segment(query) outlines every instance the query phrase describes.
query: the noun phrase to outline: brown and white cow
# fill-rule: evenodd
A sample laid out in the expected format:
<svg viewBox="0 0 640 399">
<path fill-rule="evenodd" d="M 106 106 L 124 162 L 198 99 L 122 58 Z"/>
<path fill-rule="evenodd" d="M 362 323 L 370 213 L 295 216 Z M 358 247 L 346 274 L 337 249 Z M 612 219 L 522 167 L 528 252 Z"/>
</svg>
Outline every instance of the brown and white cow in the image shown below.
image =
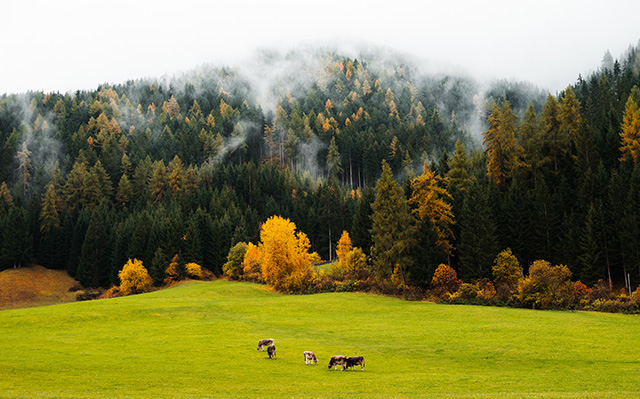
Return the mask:
<svg viewBox="0 0 640 399">
<path fill-rule="evenodd" d="M 267 347 L 267 349 L 268 355 L 270 359 L 275 359 L 276 357 L 276 349 L 274 345 L 271 345 Z"/>
<path fill-rule="evenodd" d="M 314 353 L 310 351 L 306 351 L 304 352 L 305 364 L 311 364 L 309 363 L 317 364 L 318 361 Z"/>
<path fill-rule="evenodd" d="M 261 340 L 260 340 L 257 347 L 257 351 L 263 351 L 265 346 L 267 347 L 272 345 L 274 344 L 274 340 L 272 339 L 263 339 Z"/>
<path fill-rule="evenodd" d="M 361 371 L 363 371 L 364 365 L 364 357 L 360 356 L 355 356 L 347 358 L 346 365 L 346 367 L 349 368 L 353 369 L 355 365 L 360 365 L 361 367 Z"/>
<path fill-rule="evenodd" d="M 334 366 L 336 371 L 338 365 L 342 366 L 342 371 L 344 371 L 347 363 L 347 357 L 345 356 L 340 355 L 338 356 L 333 356 L 330 360 L 328 367 L 329 371 Z"/>
</svg>

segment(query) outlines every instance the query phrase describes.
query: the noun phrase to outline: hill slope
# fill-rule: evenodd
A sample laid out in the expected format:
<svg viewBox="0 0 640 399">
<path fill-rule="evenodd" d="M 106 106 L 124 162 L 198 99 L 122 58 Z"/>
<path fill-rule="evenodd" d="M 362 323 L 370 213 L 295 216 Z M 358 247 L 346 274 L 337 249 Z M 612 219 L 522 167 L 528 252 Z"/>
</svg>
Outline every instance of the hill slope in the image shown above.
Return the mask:
<svg viewBox="0 0 640 399">
<path fill-rule="evenodd" d="M 636 344 L 640 336 L 640 317 L 594 313 L 545 312 L 519 309 L 441 305 L 410 302 L 364 294 L 338 293 L 303 296 L 287 296 L 269 292 L 262 286 L 224 281 L 195 282 L 139 296 L 28 309 L 0 311 L 0 397 L 133 398 L 274 397 L 508 397 L 640 397 L 636 389 L 640 384 L 640 350 Z M 337 372 L 326 369 L 330 355 L 365 356 L 366 371 Z M 255 352 L 259 338 L 275 338 L 278 360 L 269 360 L 265 352 Z M 305 366 L 302 351 L 314 350 L 320 361 L 317 366 Z"/>
<path fill-rule="evenodd" d="M 75 293 L 68 292 L 70 288 L 77 282 L 68 275 L 66 271 L 47 269 L 41 266 L 34 265 L 27 267 L 23 267 L 15 269 L 8 269 L 0 272 L 0 309 L 22 308 L 55 304 L 75 301 Z"/>
</svg>

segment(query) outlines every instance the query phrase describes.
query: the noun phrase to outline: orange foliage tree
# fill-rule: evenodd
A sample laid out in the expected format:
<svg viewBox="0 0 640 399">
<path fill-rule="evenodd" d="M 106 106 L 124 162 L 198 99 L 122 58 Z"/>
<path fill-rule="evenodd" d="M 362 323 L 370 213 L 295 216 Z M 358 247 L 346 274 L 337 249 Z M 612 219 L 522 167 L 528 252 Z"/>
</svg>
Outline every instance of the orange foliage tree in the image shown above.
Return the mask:
<svg viewBox="0 0 640 399">
<path fill-rule="evenodd" d="M 312 276 L 311 264 L 314 257 L 309 251 L 310 241 L 304 232 L 296 232 L 296 225 L 288 219 L 277 216 L 271 216 L 262 226 L 259 247 L 261 253 L 260 260 L 263 276 L 266 282 L 277 290 L 287 292 L 298 292 L 304 290 L 308 285 Z"/>
<path fill-rule="evenodd" d="M 436 292 L 437 296 L 442 296 L 446 293 L 451 294 L 456 292 L 462 283 L 457 277 L 457 273 L 454 269 L 449 266 L 444 264 L 440 264 L 436 270 L 432 279 L 431 286 Z"/>
</svg>

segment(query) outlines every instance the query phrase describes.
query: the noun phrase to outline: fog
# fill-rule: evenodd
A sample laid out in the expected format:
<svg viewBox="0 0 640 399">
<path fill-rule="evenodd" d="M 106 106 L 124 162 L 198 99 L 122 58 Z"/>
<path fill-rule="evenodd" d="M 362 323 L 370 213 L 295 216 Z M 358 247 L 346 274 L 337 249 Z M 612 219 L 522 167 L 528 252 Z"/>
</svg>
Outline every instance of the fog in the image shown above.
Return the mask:
<svg viewBox="0 0 640 399">
<path fill-rule="evenodd" d="M 61 92 L 94 89 L 101 83 L 119 83 L 132 79 L 171 75 L 206 64 L 223 65 L 241 65 L 251 59 L 259 48 L 284 51 L 301 46 L 332 46 L 349 55 L 349 51 L 375 45 L 419 59 L 425 73 L 441 71 L 470 74 L 480 80 L 503 79 L 527 81 L 555 93 L 598 67 L 607 49 L 616 58 L 640 38 L 636 20 L 640 7 L 638 2 L 615 0 L 604 3 L 592 1 L 542 1 L 525 3 L 493 0 L 482 2 L 473 1 L 423 2 L 400 0 L 383 6 L 363 1 L 349 2 L 329 0 L 318 3 L 302 3 L 290 0 L 219 2 L 188 0 L 180 2 L 115 0 L 107 3 L 66 0 L 53 2 L 42 0 L 8 0 L 0 5 L 3 22 L 0 26 L 0 94 L 40 90 Z"/>
</svg>

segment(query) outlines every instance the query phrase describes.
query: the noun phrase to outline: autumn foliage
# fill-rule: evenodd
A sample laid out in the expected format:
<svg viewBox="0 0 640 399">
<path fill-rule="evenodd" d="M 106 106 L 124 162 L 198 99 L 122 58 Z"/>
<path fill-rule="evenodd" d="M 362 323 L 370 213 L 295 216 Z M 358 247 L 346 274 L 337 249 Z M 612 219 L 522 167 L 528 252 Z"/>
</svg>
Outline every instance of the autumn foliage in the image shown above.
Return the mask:
<svg viewBox="0 0 640 399">
<path fill-rule="evenodd" d="M 449 266 L 444 264 L 440 264 L 436 270 L 432 279 L 431 284 L 432 287 L 438 296 L 442 296 L 446 294 L 451 294 L 456 292 L 462 283 L 457 276 L 457 272 L 453 268 Z"/>
<path fill-rule="evenodd" d="M 135 259 L 129 259 L 118 274 L 121 282 L 120 288 L 120 292 L 125 295 L 129 295 L 143 293 L 148 291 L 152 284 L 152 280 L 147 270 L 143 265 L 142 261 Z"/>
<path fill-rule="evenodd" d="M 306 235 L 302 232 L 296 232 L 296 225 L 288 219 L 277 216 L 272 216 L 263 224 L 260 236 L 261 240 L 259 245 L 262 274 L 265 281 L 279 291 L 290 292 L 301 292 L 308 285 L 312 275 L 311 267 L 313 256 L 309 251 L 310 243 Z"/>
</svg>

